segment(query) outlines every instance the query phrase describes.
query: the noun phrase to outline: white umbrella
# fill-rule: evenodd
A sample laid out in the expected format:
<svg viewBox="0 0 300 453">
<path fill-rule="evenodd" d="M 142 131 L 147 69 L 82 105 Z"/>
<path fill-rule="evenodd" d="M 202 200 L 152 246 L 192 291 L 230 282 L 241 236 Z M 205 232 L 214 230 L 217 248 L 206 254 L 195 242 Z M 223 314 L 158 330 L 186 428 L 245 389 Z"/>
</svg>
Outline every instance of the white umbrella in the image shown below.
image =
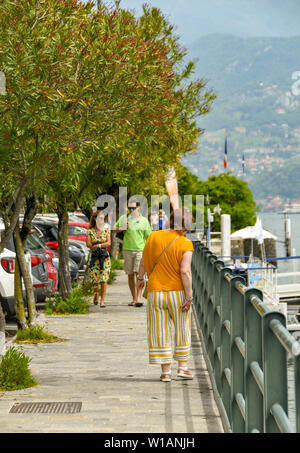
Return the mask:
<svg viewBox="0 0 300 453">
<path fill-rule="evenodd" d="M 263 229 L 261 219 L 258 217 L 254 226 L 249 226 L 243 229 L 237 231 L 231 234 L 230 237 L 232 239 L 251 239 L 251 249 L 250 256 L 249 260 L 253 258 L 253 239 L 257 239 L 259 244 L 261 248 L 262 257 L 263 261 L 265 259 L 265 255 L 264 240 L 269 239 L 277 240 L 277 237 L 268 231 Z"/>
<path fill-rule="evenodd" d="M 258 239 L 258 232 L 255 226 L 248 226 L 231 234 L 230 237 L 232 239 Z M 277 237 L 268 231 L 263 229 L 261 229 L 261 231 L 263 239 L 272 239 L 277 240 Z"/>
</svg>

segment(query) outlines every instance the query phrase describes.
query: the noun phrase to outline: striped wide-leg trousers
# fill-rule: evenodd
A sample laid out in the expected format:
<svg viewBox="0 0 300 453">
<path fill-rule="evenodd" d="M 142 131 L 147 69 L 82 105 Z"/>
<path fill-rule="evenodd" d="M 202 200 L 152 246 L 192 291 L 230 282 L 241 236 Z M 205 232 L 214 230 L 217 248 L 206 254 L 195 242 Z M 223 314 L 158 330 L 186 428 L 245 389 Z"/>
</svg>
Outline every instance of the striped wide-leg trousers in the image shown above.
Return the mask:
<svg viewBox="0 0 300 453">
<path fill-rule="evenodd" d="M 148 327 L 149 364 L 167 364 L 172 363 L 172 357 L 177 361 L 186 361 L 190 358 L 191 336 L 191 310 L 182 312 L 181 309 L 184 299 L 184 291 L 157 291 L 148 293 L 147 323 Z M 172 343 L 171 338 L 172 322 L 175 330 L 175 340 L 174 355 L 172 352 Z"/>
</svg>

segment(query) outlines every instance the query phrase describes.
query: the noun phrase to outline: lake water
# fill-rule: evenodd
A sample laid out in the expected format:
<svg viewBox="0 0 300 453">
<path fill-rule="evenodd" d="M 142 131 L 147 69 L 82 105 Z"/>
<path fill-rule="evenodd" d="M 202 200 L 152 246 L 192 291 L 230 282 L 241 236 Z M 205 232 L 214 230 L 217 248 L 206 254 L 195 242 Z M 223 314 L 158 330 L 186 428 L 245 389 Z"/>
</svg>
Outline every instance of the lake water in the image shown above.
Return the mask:
<svg viewBox="0 0 300 453">
<path fill-rule="evenodd" d="M 277 213 L 260 213 L 259 215 L 262 220 L 263 229 L 265 229 L 277 236 L 277 257 L 286 257 L 286 252 L 284 244 L 284 216 Z M 293 256 L 300 256 L 300 214 L 290 214 L 291 224 L 291 242 L 292 252 L 294 248 Z M 287 272 L 300 271 L 300 257 L 299 259 L 281 260 L 278 261 L 278 272 Z"/>
<path fill-rule="evenodd" d="M 260 213 L 263 228 L 277 236 L 277 257 L 286 257 L 286 252 L 284 244 L 284 216 L 277 213 Z M 294 368 L 293 359 L 289 356 L 288 363 L 288 389 L 289 415 L 295 429 L 295 406 L 294 383 Z M 292 256 L 300 256 L 300 214 L 290 214 L 291 224 L 291 238 Z M 300 271 L 300 259 L 292 259 L 288 260 L 278 260 L 278 272 L 287 272 Z M 294 281 L 290 278 L 277 283 L 289 283 Z M 300 281 L 300 277 L 298 277 L 298 282 Z M 297 379 L 300 379 L 299 375 Z"/>
</svg>

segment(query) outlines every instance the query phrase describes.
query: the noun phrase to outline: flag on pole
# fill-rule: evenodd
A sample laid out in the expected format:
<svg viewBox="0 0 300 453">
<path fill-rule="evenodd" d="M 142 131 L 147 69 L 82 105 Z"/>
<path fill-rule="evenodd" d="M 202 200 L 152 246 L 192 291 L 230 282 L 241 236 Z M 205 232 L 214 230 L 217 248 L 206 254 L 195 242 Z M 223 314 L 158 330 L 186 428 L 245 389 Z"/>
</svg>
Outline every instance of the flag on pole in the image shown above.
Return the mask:
<svg viewBox="0 0 300 453">
<path fill-rule="evenodd" d="M 242 159 L 242 169 L 244 175 L 245 172 L 245 157 L 243 152 Z"/>
<path fill-rule="evenodd" d="M 225 142 L 224 157 L 224 169 L 228 168 L 227 167 L 227 138 L 226 136 Z"/>
</svg>

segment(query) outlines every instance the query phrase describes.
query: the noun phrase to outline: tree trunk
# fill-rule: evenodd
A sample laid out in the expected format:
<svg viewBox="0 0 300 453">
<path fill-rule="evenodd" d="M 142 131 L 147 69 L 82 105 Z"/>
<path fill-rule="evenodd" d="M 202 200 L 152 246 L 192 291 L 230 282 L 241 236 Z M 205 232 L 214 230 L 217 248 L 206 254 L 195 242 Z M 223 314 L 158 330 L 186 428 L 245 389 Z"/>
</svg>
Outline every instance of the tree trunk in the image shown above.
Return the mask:
<svg viewBox="0 0 300 453">
<path fill-rule="evenodd" d="M 5 331 L 6 325 L 5 318 L 2 307 L 1 302 L 0 304 L 0 357 L 5 354 L 6 350 L 5 341 Z"/>
<path fill-rule="evenodd" d="M 116 260 L 118 256 L 118 246 L 119 242 L 116 236 L 116 232 L 112 231 L 111 232 L 111 240 L 110 255 L 112 260 Z"/>
<path fill-rule="evenodd" d="M 1 238 L 0 245 L 0 254 L 6 246 L 9 240 L 13 233 L 16 226 L 19 221 L 19 217 L 22 205 L 25 192 L 30 180 L 30 175 L 25 175 L 21 182 L 20 181 L 19 187 L 12 198 L 13 198 L 9 204 L 8 210 L 11 211 L 14 204 L 13 213 L 7 225 L 10 212 L 4 213 L 5 231 Z"/>
<path fill-rule="evenodd" d="M 26 242 L 32 226 L 32 221 L 36 214 L 38 207 L 38 201 L 35 194 L 33 192 L 32 195 L 26 198 L 26 209 L 23 221 L 22 229 L 20 235 L 24 249 L 26 246 Z M 33 278 L 24 278 L 24 274 L 23 277 L 26 291 L 26 295 L 28 303 L 28 319 L 30 325 L 37 323 L 37 316 L 32 279 Z M 25 274 L 29 268 L 26 266 Z"/>
<path fill-rule="evenodd" d="M 26 321 L 23 296 L 22 291 L 22 286 L 20 270 L 18 261 L 17 256 L 15 262 L 14 284 L 15 306 L 15 307 L 17 322 L 18 329 L 24 330 L 27 328 Z"/>
<path fill-rule="evenodd" d="M 26 197 L 26 208 L 24 216 L 23 223 L 21 231 L 21 236 L 22 242 L 25 248 L 27 238 L 32 227 L 32 221 L 36 214 L 38 209 L 38 201 L 36 196 L 34 192 L 30 196 Z"/>
<path fill-rule="evenodd" d="M 26 295 L 28 311 L 28 317 L 30 325 L 36 323 L 36 317 L 37 315 L 36 310 L 34 293 L 31 274 L 26 260 L 24 248 L 20 234 L 19 225 L 17 225 L 14 234 L 14 238 L 19 269 L 24 281 Z"/>
<path fill-rule="evenodd" d="M 67 229 L 68 223 L 68 214 L 66 209 L 63 205 L 59 205 L 57 209 L 58 220 L 58 242 L 59 264 L 59 292 L 62 298 L 65 300 L 68 298 L 71 293 L 72 289 L 71 279 L 69 269 L 69 262 L 68 239 Z"/>
</svg>

